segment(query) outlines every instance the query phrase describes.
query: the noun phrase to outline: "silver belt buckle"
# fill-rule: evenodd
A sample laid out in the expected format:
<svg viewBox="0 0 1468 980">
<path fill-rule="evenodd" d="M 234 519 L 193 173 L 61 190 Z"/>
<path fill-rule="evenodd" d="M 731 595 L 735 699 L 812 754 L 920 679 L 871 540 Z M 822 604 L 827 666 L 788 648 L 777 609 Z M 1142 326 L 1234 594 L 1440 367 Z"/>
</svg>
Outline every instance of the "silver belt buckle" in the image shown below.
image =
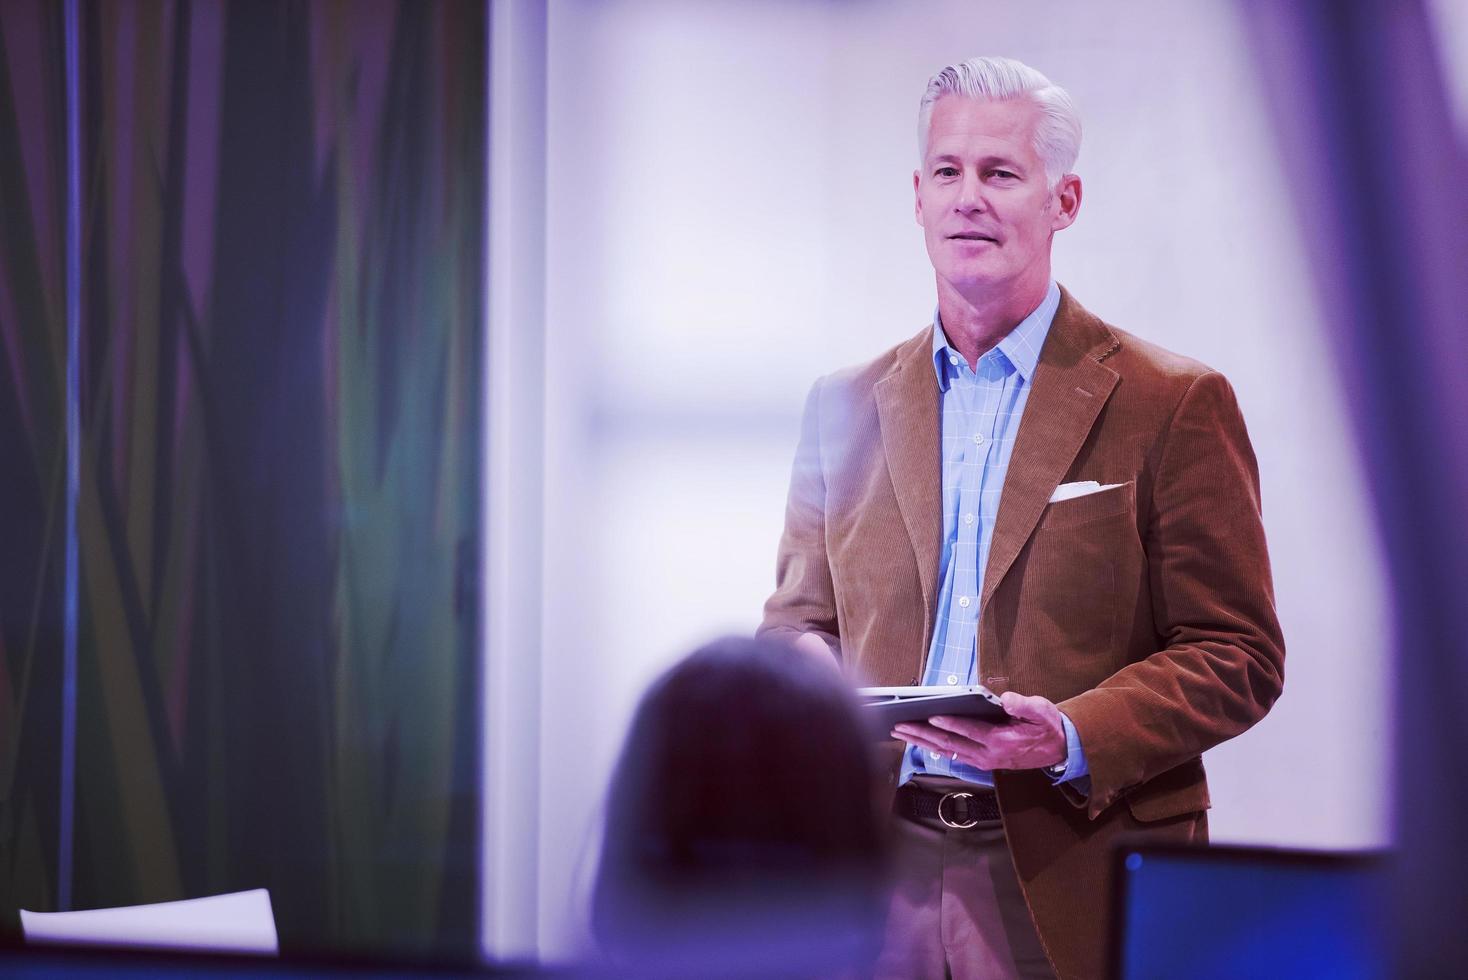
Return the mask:
<svg viewBox="0 0 1468 980">
<path fill-rule="evenodd" d="M 944 804 L 950 801 L 965 798 L 974 800 L 974 794 L 962 791 L 948 793 L 941 797 L 938 803 L 938 818 L 947 827 L 951 829 L 969 829 L 977 825 L 979 821 L 975 818 L 962 823 L 951 820 L 945 815 Z"/>
</svg>

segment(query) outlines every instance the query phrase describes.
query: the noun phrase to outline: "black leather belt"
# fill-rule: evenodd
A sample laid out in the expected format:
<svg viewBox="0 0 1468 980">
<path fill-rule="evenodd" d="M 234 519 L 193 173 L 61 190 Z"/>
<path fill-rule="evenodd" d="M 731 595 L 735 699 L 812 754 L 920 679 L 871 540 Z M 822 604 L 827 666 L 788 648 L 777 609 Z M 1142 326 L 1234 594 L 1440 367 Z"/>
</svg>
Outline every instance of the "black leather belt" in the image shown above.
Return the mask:
<svg viewBox="0 0 1468 980">
<path fill-rule="evenodd" d="M 954 830 L 970 829 L 982 822 L 999 821 L 1000 814 L 996 795 L 992 789 L 976 786 L 969 789 L 943 793 L 931 791 L 910 782 L 898 789 L 894 802 L 894 812 L 907 819 L 937 821 L 946 828 Z"/>
</svg>

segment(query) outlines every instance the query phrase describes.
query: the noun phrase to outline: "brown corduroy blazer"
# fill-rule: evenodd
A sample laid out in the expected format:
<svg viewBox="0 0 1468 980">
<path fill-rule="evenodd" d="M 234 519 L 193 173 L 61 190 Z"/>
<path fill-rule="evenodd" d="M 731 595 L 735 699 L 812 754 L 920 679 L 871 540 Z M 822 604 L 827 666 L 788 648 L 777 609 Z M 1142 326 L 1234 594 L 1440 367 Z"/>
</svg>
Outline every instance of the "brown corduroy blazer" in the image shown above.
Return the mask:
<svg viewBox="0 0 1468 980">
<path fill-rule="evenodd" d="M 1064 291 L 1038 363 L 1004 485 L 980 597 L 979 677 L 990 689 L 1041 695 L 1057 703 L 1080 734 L 1090 771 L 1089 796 L 1055 786 L 1039 771 L 997 772 L 996 785 L 1011 853 L 1040 936 L 1061 977 L 1092 977 L 1105 973 L 1112 848 L 1120 836 L 1141 833 L 1155 840 L 1205 840 L 1209 798 L 1200 754 L 1258 722 L 1281 692 L 1284 653 L 1261 518 L 1257 465 L 1232 389 L 1221 374 L 1102 323 Z M 807 400 L 777 565 L 777 588 L 765 606 L 761 634 L 817 633 L 826 640 L 851 676 L 866 685 L 919 684 L 935 618 L 941 543 L 940 395 L 932 361 L 931 326 L 867 364 L 822 378 Z M 1056 486 L 1083 479 L 1120 487 L 1050 504 Z M 889 784 L 895 784 L 902 743 L 885 744 Z"/>
</svg>

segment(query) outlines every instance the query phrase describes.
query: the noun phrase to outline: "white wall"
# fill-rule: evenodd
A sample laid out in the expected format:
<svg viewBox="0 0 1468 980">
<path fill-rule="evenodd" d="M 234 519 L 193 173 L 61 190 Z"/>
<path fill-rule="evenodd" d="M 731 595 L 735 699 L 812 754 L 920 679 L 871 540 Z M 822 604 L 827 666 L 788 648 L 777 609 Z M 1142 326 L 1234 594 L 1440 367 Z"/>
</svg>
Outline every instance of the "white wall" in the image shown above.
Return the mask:
<svg viewBox="0 0 1468 980">
<path fill-rule="evenodd" d="M 1289 650 L 1285 698 L 1258 728 L 1209 754 L 1215 839 L 1325 847 L 1365 847 L 1387 841 L 1388 682 L 1382 571 L 1284 180 L 1230 3 L 1035 4 L 795 2 L 664 3 L 641 0 L 562 0 L 551 5 L 547 29 L 546 404 L 541 741 L 522 756 L 541 771 L 537 947 L 550 958 L 576 951 L 581 941 L 573 895 L 589 864 L 601 792 L 635 699 L 652 675 L 707 636 L 753 629 L 769 587 L 800 403 L 814 376 L 868 357 L 913 333 L 932 314 L 933 283 L 910 203 L 917 99 L 932 70 L 976 53 L 1004 53 L 1032 63 L 1072 92 L 1087 130 L 1078 168 L 1086 191 L 1079 223 L 1056 239 L 1056 275 L 1091 309 L 1117 325 L 1215 365 L 1235 383 L 1259 456 L 1278 598 Z"/>
</svg>

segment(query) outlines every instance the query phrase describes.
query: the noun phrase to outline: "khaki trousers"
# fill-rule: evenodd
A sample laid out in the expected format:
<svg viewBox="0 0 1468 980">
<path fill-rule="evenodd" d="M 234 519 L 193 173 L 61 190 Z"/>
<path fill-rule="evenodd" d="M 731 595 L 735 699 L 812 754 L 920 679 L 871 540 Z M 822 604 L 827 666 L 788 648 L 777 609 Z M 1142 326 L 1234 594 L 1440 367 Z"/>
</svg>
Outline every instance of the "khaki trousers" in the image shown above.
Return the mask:
<svg viewBox="0 0 1468 980">
<path fill-rule="evenodd" d="M 921 978 L 925 980 L 996 980 L 1055 977 L 1034 927 L 1017 878 L 1000 821 L 983 822 L 968 830 L 950 830 L 938 821 L 915 821 L 893 816 L 893 888 L 882 948 L 873 974 L 878 978 Z M 925 789 L 941 792 L 973 788 L 968 784 L 947 777 L 917 776 L 916 781 Z"/>
</svg>

